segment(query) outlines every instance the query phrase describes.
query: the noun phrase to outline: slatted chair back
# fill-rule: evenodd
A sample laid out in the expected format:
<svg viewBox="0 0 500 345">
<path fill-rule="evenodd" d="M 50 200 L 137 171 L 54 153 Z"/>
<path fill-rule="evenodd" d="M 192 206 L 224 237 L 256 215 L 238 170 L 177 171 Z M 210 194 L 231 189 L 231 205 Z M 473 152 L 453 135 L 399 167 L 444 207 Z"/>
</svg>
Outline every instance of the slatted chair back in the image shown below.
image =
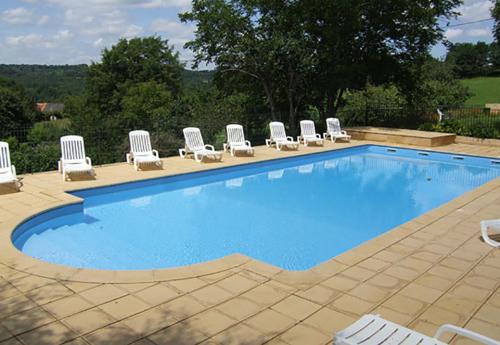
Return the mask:
<svg viewBox="0 0 500 345">
<path fill-rule="evenodd" d="M 341 127 L 338 118 L 327 118 L 327 132 L 333 134 L 341 134 Z"/>
<path fill-rule="evenodd" d="M 86 158 L 85 151 L 84 141 L 83 137 L 74 135 L 64 136 L 60 139 L 62 159 L 64 162 L 69 163 L 85 162 Z"/>
<path fill-rule="evenodd" d="M 150 135 L 148 131 L 140 130 L 130 131 L 129 136 L 131 151 L 133 155 L 143 155 L 152 154 L 152 148 L 151 144 Z"/>
<path fill-rule="evenodd" d="M 245 140 L 243 128 L 241 125 L 235 124 L 231 124 L 226 126 L 227 134 L 227 140 L 230 145 L 239 144 L 244 144 Z"/>
<path fill-rule="evenodd" d="M 201 133 L 200 129 L 198 128 L 192 127 L 188 127 L 183 130 L 183 132 L 187 149 L 191 150 L 192 151 L 197 151 L 205 149 L 205 147 Z"/>
<path fill-rule="evenodd" d="M 315 125 L 313 121 L 309 120 L 302 120 L 301 122 L 300 120 L 301 136 L 316 136 L 316 134 Z"/>
<path fill-rule="evenodd" d="M 276 140 L 286 140 L 287 136 L 286 135 L 284 124 L 281 122 L 272 122 L 270 124 L 269 123 L 271 135 L 271 139 Z"/>
<path fill-rule="evenodd" d="M 0 173 L 10 172 L 11 170 L 11 166 L 10 155 L 9 146 L 7 142 L 0 142 Z"/>
</svg>

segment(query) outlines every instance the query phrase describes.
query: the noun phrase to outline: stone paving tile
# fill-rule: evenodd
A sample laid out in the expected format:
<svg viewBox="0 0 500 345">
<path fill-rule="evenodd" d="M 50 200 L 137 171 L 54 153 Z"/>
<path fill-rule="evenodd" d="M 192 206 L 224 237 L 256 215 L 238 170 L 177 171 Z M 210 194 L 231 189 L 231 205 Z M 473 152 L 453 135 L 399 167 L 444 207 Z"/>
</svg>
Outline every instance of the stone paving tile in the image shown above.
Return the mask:
<svg viewBox="0 0 500 345">
<path fill-rule="evenodd" d="M 124 325 L 120 324 L 114 324 L 98 330 L 92 333 L 85 335 L 84 338 L 90 343 L 94 345 L 126 345 L 131 343 L 140 338 L 140 335 L 136 333 L 132 330 Z"/>
<path fill-rule="evenodd" d="M 244 292 L 249 290 L 258 285 L 256 281 L 246 278 L 238 274 L 234 275 L 217 282 L 216 285 L 234 294 L 240 294 Z"/>
<path fill-rule="evenodd" d="M 374 306 L 374 304 L 352 296 L 344 295 L 332 302 L 329 306 L 330 307 L 336 310 L 342 311 L 348 313 L 348 315 L 356 315 L 360 316 L 369 312 Z"/>
<path fill-rule="evenodd" d="M 207 306 L 212 306 L 223 302 L 233 297 L 233 294 L 215 285 L 209 285 L 209 286 L 202 288 L 191 293 L 190 296 L 195 298 L 203 304 Z"/>
<path fill-rule="evenodd" d="M 215 344 L 234 345 L 256 345 L 263 344 L 267 339 L 270 339 L 263 334 L 249 327 L 244 324 L 239 324 L 219 334 L 209 340 L 215 342 Z"/>
<path fill-rule="evenodd" d="M 171 344 L 180 345 L 190 345 L 199 343 L 209 337 L 197 330 L 191 329 L 186 322 L 181 322 L 169 327 L 154 334 L 148 337 L 148 340 L 152 341 L 154 344 L 159 345 Z"/>
<path fill-rule="evenodd" d="M 267 283 L 259 286 L 241 295 L 241 296 L 246 298 L 263 307 L 267 307 L 278 302 L 283 299 L 290 294 L 276 287 L 271 284 Z"/>
<path fill-rule="evenodd" d="M 242 320 L 248 318 L 248 317 L 257 313 L 264 308 L 246 298 L 241 297 L 237 297 L 226 302 L 216 307 L 216 309 L 229 316 L 237 320 Z"/>
<path fill-rule="evenodd" d="M 100 305 L 100 309 L 102 310 L 116 319 L 119 320 L 138 313 L 150 308 L 148 304 L 135 297 L 130 295 L 117 299 L 102 305 Z"/>
<path fill-rule="evenodd" d="M 297 325 L 283 334 L 278 338 L 291 345 L 300 345 L 304 344 L 317 345 L 322 345 L 328 342 L 332 339 L 332 336 L 328 336 L 312 328 L 301 325 Z"/>
<path fill-rule="evenodd" d="M 50 302 L 73 294 L 73 291 L 69 289 L 63 285 L 59 283 L 51 283 L 53 284 L 46 285 L 42 287 L 31 290 L 25 294 L 27 297 L 37 302 L 37 304 L 42 305 Z"/>
<path fill-rule="evenodd" d="M 18 313 L 7 317 L 0 321 L 2 325 L 6 328 L 14 335 L 20 334 L 49 323 L 55 321 L 55 318 L 41 308 L 36 308 Z"/>
<path fill-rule="evenodd" d="M 265 335 L 271 337 L 278 335 L 295 324 L 295 320 L 271 309 L 268 309 L 244 321 L 244 324 L 259 331 Z"/>
<path fill-rule="evenodd" d="M 326 287 L 322 285 L 317 285 L 305 291 L 299 291 L 295 294 L 303 298 L 321 305 L 324 305 L 329 303 L 342 294 L 342 292 Z"/>
<path fill-rule="evenodd" d="M 69 316 L 93 307 L 93 305 L 78 295 L 72 295 L 47 304 L 43 305 L 43 309 L 47 310 L 50 313 L 59 319 Z"/>
<path fill-rule="evenodd" d="M 195 290 L 205 286 L 208 284 L 206 282 L 198 278 L 191 278 L 189 279 L 177 280 L 168 282 L 168 285 L 172 286 L 178 290 L 185 293 L 188 293 Z"/>
<path fill-rule="evenodd" d="M 177 323 L 178 319 L 175 318 L 174 315 L 159 307 L 156 307 L 124 320 L 120 323 L 131 329 L 136 333 L 142 336 L 146 336 L 154 333 L 173 324 Z"/>
<path fill-rule="evenodd" d="M 157 284 L 152 286 L 135 293 L 134 295 L 147 303 L 151 306 L 155 306 L 163 303 L 173 299 L 180 296 L 182 294 L 176 291 L 175 289 L 162 284 Z"/>
<path fill-rule="evenodd" d="M 432 303 L 438 299 L 442 294 L 442 292 L 438 290 L 414 283 L 410 283 L 399 292 L 402 295 L 418 300 L 422 301 L 426 303 Z"/>
<path fill-rule="evenodd" d="M 127 295 L 126 292 L 110 284 L 104 284 L 84 291 L 80 293 L 80 296 L 96 305 L 99 305 L 107 302 Z"/>
<path fill-rule="evenodd" d="M 321 308 L 319 304 L 314 303 L 302 298 L 293 295 L 288 297 L 276 304 L 272 306 L 272 309 L 281 313 L 298 321 L 302 321 L 303 320 Z"/>
<path fill-rule="evenodd" d="M 207 308 L 198 301 L 192 297 L 188 296 L 183 296 L 160 306 L 164 310 L 168 313 L 166 314 L 171 316 L 178 320 L 182 320 L 192 316 Z"/>
<path fill-rule="evenodd" d="M 53 322 L 29 332 L 20 335 L 19 338 L 25 345 L 55 345 L 60 344 L 76 337 L 76 334 L 67 327 L 60 322 Z"/>
<path fill-rule="evenodd" d="M 357 320 L 355 317 L 352 317 L 331 309 L 327 308 L 323 308 L 304 320 L 303 324 L 313 327 L 317 329 L 327 335 L 330 335 L 345 328 Z"/>
<path fill-rule="evenodd" d="M 63 323 L 74 331 L 79 334 L 83 334 L 91 332 L 101 328 L 116 321 L 114 319 L 99 308 L 94 308 L 89 310 L 82 312 L 66 318 L 62 319 Z"/>
</svg>

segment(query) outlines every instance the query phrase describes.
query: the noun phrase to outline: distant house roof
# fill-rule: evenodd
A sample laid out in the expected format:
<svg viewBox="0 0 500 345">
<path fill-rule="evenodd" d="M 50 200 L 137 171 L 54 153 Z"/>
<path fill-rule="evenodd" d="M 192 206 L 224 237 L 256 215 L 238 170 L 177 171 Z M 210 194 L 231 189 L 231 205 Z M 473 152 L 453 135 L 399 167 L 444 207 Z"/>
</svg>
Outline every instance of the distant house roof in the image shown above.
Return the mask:
<svg viewBox="0 0 500 345">
<path fill-rule="evenodd" d="M 64 104 L 62 103 L 36 103 L 36 107 L 37 111 L 44 113 L 48 113 L 61 112 L 64 110 Z"/>
</svg>

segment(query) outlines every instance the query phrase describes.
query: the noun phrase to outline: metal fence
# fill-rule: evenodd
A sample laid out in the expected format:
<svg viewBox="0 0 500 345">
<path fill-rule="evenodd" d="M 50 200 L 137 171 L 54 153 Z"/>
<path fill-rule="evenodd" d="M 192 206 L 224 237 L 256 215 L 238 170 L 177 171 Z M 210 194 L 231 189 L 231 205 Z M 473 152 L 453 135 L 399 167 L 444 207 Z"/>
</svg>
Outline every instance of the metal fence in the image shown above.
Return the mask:
<svg viewBox="0 0 500 345">
<path fill-rule="evenodd" d="M 19 173 L 28 173 L 56 169 L 60 155 L 59 140 L 61 136 L 71 134 L 81 135 L 85 138 L 86 152 L 96 165 L 125 161 L 125 155 L 129 149 L 128 132 L 137 128 L 90 123 L 81 128 L 74 130 L 68 120 L 62 120 L 38 123 L 31 127 L 0 129 L 0 140 L 9 142 L 11 149 L 11 158 Z M 420 109 L 396 107 L 380 107 L 348 108 L 340 109 L 336 116 L 340 118 L 343 127 L 362 126 L 378 126 L 452 132 L 461 135 L 489 138 L 500 138 L 500 113 L 481 107 L 443 107 L 438 108 L 442 110 L 441 118 L 436 109 Z M 161 157 L 176 155 L 179 148 L 183 146 L 182 127 L 186 124 L 151 124 L 147 129 L 150 133 L 153 147 L 159 151 Z M 255 145 L 262 145 L 268 134 L 268 124 L 273 118 L 268 112 L 257 114 L 247 114 L 243 123 L 247 138 Z M 221 149 L 225 139 L 224 124 L 213 121 L 205 121 L 201 124 L 191 124 L 201 128 L 205 141 Z M 322 133 L 325 128 L 324 117 L 316 113 L 299 114 L 298 119 L 315 119 L 317 132 Z M 298 135 L 298 125 L 295 131 L 287 130 L 289 135 Z M 278 117 L 286 123 L 287 115 L 283 113 Z"/>
</svg>

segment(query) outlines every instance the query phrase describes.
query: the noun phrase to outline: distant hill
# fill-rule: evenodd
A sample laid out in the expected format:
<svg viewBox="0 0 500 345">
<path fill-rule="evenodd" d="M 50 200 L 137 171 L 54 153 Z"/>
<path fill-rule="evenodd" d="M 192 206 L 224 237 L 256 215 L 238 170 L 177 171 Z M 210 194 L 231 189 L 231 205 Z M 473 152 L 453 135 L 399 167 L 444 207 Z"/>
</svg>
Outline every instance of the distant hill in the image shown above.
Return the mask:
<svg viewBox="0 0 500 345">
<path fill-rule="evenodd" d="M 24 87 L 30 96 L 34 98 L 36 102 L 63 102 L 67 96 L 83 94 L 85 84 L 85 79 L 88 69 L 88 65 L 10 65 L 0 64 L 0 77 L 11 79 L 15 81 Z M 182 76 L 185 86 L 189 88 L 193 88 L 210 84 L 213 77 L 213 71 L 200 71 L 184 70 Z"/>
<path fill-rule="evenodd" d="M 62 102 L 66 96 L 74 95 L 78 95 L 83 92 L 87 67 L 86 65 L 62 65 L 58 66 L 40 65 L 0 65 L 0 77 L 11 79 L 15 81 L 24 87 L 30 96 L 34 98 L 36 102 Z"/>
</svg>

